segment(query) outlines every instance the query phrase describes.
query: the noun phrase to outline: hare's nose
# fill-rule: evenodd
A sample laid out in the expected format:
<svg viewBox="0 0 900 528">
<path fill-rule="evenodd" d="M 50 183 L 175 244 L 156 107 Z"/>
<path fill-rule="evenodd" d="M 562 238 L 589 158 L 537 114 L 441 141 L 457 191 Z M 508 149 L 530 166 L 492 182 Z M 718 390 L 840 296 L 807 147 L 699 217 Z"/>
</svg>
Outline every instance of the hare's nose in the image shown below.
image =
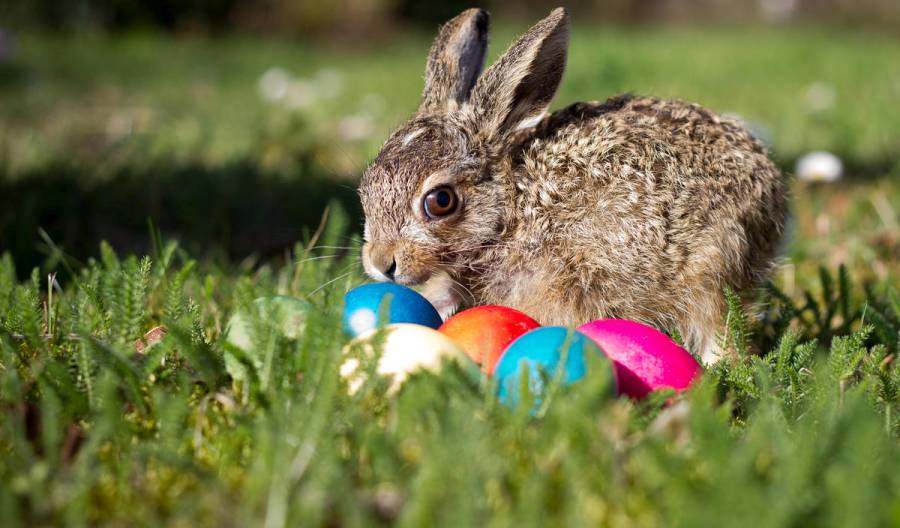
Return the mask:
<svg viewBox="0 0 900 528">
<path fill-rule="evenodd" d="M 389 267 L 385 270 L 383 270 L 383 272 L 389 279 L 393 281 L 396 270 L 396 259 L 392 258 Z"/>
<path fill-rule="evenodd" d="M 370 257 L 373 267 L 383 274 L 389 280 L 394 281 L 397 265 L 393 251 L 385 247 L 380 247 L 378 248 L 373 248 L 370 252 Z"/>
</svg>

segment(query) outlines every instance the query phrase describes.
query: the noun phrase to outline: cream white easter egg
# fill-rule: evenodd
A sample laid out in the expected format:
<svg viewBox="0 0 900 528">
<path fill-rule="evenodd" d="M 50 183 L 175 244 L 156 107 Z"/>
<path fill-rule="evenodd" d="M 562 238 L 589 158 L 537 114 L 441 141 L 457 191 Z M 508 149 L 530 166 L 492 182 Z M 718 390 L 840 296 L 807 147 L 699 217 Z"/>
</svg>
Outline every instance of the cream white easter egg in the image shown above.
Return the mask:
<svg viewBox="0 0 900 528">
<path fill-rule="evenodd" d="M 361 335 L 346 345 L 342 353 L 344 358 L 340 368 L 340 375 L 347 381 L 350 394 L 357 392 L 364 382 L 368 370 L 362 366 L 366 359 L 375 358 L 377 349 L 381 351 L 375 371 L 379 375 L 391 377 L 389 392 L 396 392 L 411 373 L 421 370 L 438 372 L 445 361 L 450 360 L 466 365 L 474 365 L 460 346 L 445 335 L 431 328 L 419 325 L 405 323 L 389 324 L 380 332 L 372 330 Z"/>
</svg>

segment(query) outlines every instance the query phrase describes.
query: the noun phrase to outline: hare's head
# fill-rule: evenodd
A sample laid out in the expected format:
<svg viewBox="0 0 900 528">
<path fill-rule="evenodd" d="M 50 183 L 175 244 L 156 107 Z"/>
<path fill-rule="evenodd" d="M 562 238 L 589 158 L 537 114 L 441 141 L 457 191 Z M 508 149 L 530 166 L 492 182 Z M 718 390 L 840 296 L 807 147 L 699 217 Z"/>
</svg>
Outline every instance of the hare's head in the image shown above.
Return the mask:
<svg viewBox="0 0 900 528">
<path fill-rule="evenodd" d="M 418 110 L 410 120 L 393 133 L 361 179 L 360 194 L 366 219 L 362 259 L 367 273 L 377 280 L 390 280 L 414 286 L 442 274 L 454 276 L 472 255 L 495 242 L 511 213 L 515 182 L 499 167 L 508 155 L 509 143 L 542 118 L 558 86 L 564 70 L 568 40 L 568 15 L 558 8 L 514 43 L 497 62 L 481 75 L 487 45 L 488 13 L 479 9 L 469 9 L 442 26 L 427 60 L 424 92 Z"/>
</svg>

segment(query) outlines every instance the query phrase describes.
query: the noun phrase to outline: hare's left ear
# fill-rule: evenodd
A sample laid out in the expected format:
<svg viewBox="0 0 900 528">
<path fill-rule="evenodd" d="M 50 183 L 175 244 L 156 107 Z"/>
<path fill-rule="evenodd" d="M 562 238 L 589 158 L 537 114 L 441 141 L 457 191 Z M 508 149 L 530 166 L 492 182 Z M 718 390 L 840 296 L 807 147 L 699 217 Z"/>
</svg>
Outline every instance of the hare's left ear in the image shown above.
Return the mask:
<svg viewBox="0 0 900 528">
<path fill-rule="evenodd" d="M 487 46 L 489 15 L 485 10 L 473 8 L 463 12 L 443 25 L 431 48 L 427 62 L 423 95 L 419 109 L 420 113 L 442 113 L 455 110 L 467 100 L 483 67 Z"/>
<path fill-rule="evenodd" d="M 486 138 L 500 138 L 532 120 L 540 118 L 546 111 L 561 81 L 566 63 L 569 34 L 569 18 L 565 8 L 557 8 L 530 29 L 517 41 L 478 80 L 469 99 L 478 128 Z"/>
</svg>

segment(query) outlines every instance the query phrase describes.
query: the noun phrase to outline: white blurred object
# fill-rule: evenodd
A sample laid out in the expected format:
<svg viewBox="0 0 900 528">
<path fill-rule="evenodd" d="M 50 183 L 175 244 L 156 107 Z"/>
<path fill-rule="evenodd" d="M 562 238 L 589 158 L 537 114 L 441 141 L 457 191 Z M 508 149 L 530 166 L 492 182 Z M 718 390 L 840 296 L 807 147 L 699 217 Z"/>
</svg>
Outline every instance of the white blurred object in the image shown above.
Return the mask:
<svg viewBox="0 0 900 528">
<path fill-rule="evenodd" d="M 260 78 L 258 84 L 258 88 L 261 96 L 267 101 L 274 102 L 283 99 L 288 93 L 292 82 L 291 75 L 284 69 L 277 67 L 273 67 L 264 72 Z"/>
<path fill-rule="evenodd" d="M 339 95 L 342 90 L 344 82 L 343 75 L 339 71 L 332 69 L 324 69 L 317 72 L 313 79 L 321 95 L 326 98 L 331 98 Z"/>
<path fill-rule="evenodd" d="M 304 80 L 296 80 L 289 84 L 285 99 L 287 106 L 293 109 L 306 108 L 310 106 L 316 101 L 318 94 L 316 88 L 311 82 Z"/>
<path fill-rule="evenodd" d="M 833 182 L 839 180 L 843 174 L 843 165 L 841 160 L 833 154 L 823 151 L 817 151 L 809 153 L 798 159 L 795 169 L 795 174 L 800 180 L 808 182 Z"/>
<path fill-rule="evenodd" d="M 374 131 L 375 127 L 374 121 L 371 116 L 364 114 L 348 115 L 341 119 L 338 125 L 338 133 L 342 139 L 349 141 L 353 141 L 365 139 L 371 136 Z"/>
<path fill-rule="evenodd" d="M 817 112 L 822 112 L 831 109 L 834 105 L 836 101 L 836 92 L 833 86 L 822 81 L 817 81 L 808 86 L 805 96 L 806 103 L 810 110 Z"/>
<path fill-rule="evenodd" d="M 796 11 L 798 0 L 759 0 L 758 4 L 762 13 L 767 19 L 775 21 L 785 21 L 791 18 Z"/>
<path fill-rule="evenodd" d="M 112 115 L 107 122 L 106 129 L 106 133 L 111 139 L 118 140 L 122 139 L 132 134 L 134 130 L 134 121 L 133 116 L 126 112 L 117 112 Z"/>
<path fill-rule="evenodd" d="M 386 109 L 387 105 L 384 97 L 376 93 L 366 93 L 360 100 L 360 106 L 372 115 L 379 115 Z"/>
</svg>

